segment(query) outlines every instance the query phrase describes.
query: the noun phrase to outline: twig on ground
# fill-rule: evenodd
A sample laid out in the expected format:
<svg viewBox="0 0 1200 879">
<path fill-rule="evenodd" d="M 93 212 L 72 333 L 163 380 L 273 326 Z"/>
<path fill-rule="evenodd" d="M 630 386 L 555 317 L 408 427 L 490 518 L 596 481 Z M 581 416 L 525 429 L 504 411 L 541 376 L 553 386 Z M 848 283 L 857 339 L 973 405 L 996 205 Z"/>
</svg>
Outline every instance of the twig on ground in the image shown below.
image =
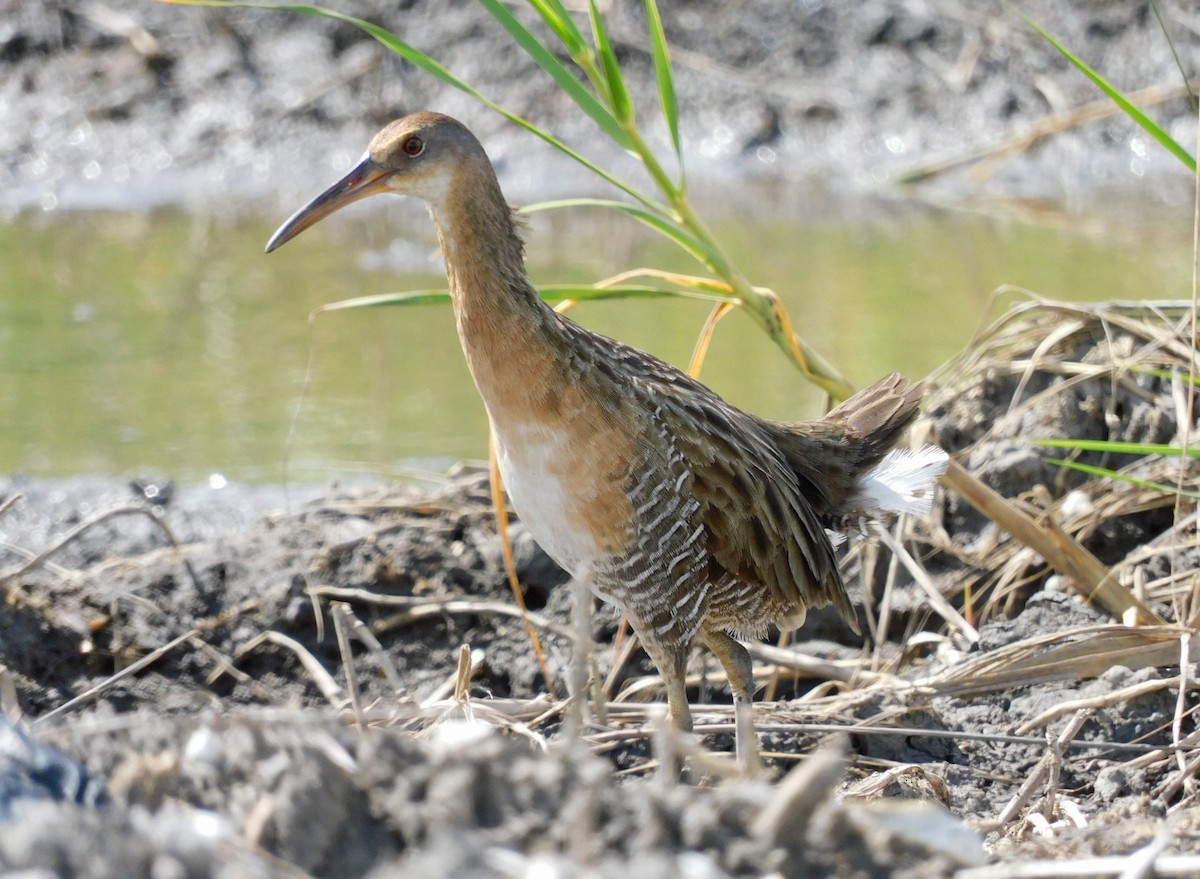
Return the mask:
<svg viewBox="0 0 1200 879">
<path fill-rule="evenodd" d="M 396 614 L 377 623 L 372 629 L 377 634 L 407 624 L 443 614 L 491 614 L 520 618 L 520 612 L 511 605 L 501 601 L 460 598 L 432 598 L 378 594 L 365 589 L 327 586 L 313 587 L 312 594 L 319 596 L 365 602 L 377 605 L 407 608 L 406 612 Z M 570 629 L 536 613 L 528 612 L 528 620 L 539 627 L 566 638 L 573 637 Z"/>
<path fill-rule="evenodd" d="M 265 643 L 283 647 L 295 655 L 318 689 L 335 710 L 341 710 L 345 704 L 345 697 L 341 688 L 321 663 L 311 652 L 295 639 L 276 631 L 265 631 L 251 639 L 239 649 L 235 655 L 235 660 L 240 659 Z"/>
<path fill-rule="evenodd" d="M 127 516 L 143 516 L 149 519 L 163 534 L 174 549 L 178 551 L 181 547 L 172 530 L 162 518 L 151 508 L 139 506 L 125 506 L 112 509 L 93 516 L 72 529 L 55 543 L 24 563 L 9 571 L 0 573 L 0 587 L 7 588 L 10 581 L 25 574 L 38 567 L 49 558 L 67 546 L 93 527 L 111 519 Z M 182 562 L 188 574 L 198 591 L 203 592 L 203 587 L 189 560 L 183 557 Z"/>
<path fill-rule="evenodd" d="M 1004 828 L 1017 814 L 1041 784 L 1056 763 L 1061 764 L 1062 755 L 1091 715 L 1091 710 L 1084 710 L 1075 715 L 1057 738 L 1051 737 L 1046 753 L 1025 782 L 993 822 L 988 822 L 989 826 Z"/>
<path fill-rule="evenodd" d="M 356 725 L 360 733 L 364 731 L 366 727 L 361 699 L 361 693 L 355 668 L 346 617 L 347 605 L 341 602 L 332 602 L 331 607 L 335 632 L 343 667 L 347 682 L 347 688 Z"/>
<path fill-rule="evenodd" d="M 1057 704 L 1021 724 L 1016 731 L 1018 735 L 1026 735 L 1050 723 L 1067 714 L 1086 709 L 1098 709 L 1126 703 L 1145 695 L 1165 689 L 1181 687 L 1182 676 L 1175 676 L 1170 678 L 1147 681 L 1098 696 L 1065 701 Z"/>
<path fill-rule="evenodd" d="M 94 698 L 120 681 L 137 673 L 154 663 L 181 644 L 200 633 L 199 628 L 193 628 L 165 644 L 128 666 L 59 706 L 35 719 L 33 724 L 41 724 L 68 712 Z"/>
</svg>

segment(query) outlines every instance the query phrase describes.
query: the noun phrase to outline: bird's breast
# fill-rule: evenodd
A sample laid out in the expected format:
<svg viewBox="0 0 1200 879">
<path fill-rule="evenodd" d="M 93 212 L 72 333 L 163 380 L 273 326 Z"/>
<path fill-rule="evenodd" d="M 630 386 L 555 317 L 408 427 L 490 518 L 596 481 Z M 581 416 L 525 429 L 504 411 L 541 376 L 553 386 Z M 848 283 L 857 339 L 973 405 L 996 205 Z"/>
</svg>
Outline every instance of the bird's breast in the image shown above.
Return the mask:
<svg viewBox="0 0 1200 879">
<path fill-rule="evenodd" d="M 598 554 L 599 548 L 575 499 L 576 481 L 563 465 L 570 457 L 570 450 L 558 435 L 537 425 L 499 429 L 493 424 L 501 476 L 510 499 L 518 515 L 538 543 L 556 563 L 573 575 L 579 574 Z"/>
<path fill-rule="evenodd" d="M 632 543 L 633 514 L 625 489 L 628 467 L 626 444 L 598 424 L 579 419 L 560 419 L 551 423 L 538 420 L 504 420 L 489 411 L 502 479 L 515 510 L 536 541 L 557 564 L 576 577 L 589 570 L 603 569 L 618 561 Z"/>
</svg>

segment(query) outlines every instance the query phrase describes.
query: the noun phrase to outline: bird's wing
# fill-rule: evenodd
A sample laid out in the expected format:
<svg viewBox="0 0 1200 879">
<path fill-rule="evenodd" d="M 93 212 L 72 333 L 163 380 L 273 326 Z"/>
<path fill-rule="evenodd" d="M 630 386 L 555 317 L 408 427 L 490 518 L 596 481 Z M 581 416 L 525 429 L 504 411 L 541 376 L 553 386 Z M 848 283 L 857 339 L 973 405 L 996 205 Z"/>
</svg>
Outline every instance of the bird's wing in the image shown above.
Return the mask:
<svg viewBox="0 0 1200 879">
<path fill-rule="evenodd" d="M 664 414 L 674 428 L 674 439 L 690 470 L 690 489 L 700 504 L 698 513 L 707 531 L 708 550 L 717 564 L 743 582 L 768 588 L 776 599 L 795 609 L 832 603 L 852 625 L 855 618 L 837 564 L 832 545 L 800 482 L 779 449 L 756 419 L 730 407 L 711 393 L 692 394 L 665 397 Z"/>
<path fill-rule="evenodd" d="M 707 386 L 658 359 L 623 344 L 604 339 L 604 357 L 591 357 L 589 379 L 598 382 L 597 370 L 631 400 L 643 401 L 624 416 L 643 425 L 643 458 L 654 471 L 682 481 L 679 488 L 695 499 L 687 518 L 703 525 L 707 551 L 714 563 L 739 580 L 768 589 L 783 606 L 798 610 L 832 603 L 854 628 L 858 626 L 837 566 L 833 548 L 818 515 L 806 494 L 815 488 L 797 476 L 763 422 L 728 405 Z M 601 338 L 570 325 L 578 335 L 579 349 L 601 344 Z"/>
</svg>

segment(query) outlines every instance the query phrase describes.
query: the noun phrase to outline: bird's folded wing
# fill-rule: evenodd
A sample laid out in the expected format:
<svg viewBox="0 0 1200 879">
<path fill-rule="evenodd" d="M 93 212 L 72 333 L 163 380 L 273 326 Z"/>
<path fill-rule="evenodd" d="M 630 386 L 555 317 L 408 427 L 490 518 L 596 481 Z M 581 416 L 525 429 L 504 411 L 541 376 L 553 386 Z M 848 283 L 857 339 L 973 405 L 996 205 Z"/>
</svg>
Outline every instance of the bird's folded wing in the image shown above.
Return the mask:
<svg viewBox="0 0 1200 879">
<path fill-rule="evenodd" d="M 691 469 L 691 488 L 700 505 L 699 514 L 707 531 L 709 552 L 718 564 L 741 581 L 769 589 L 784 606 L 796 608 L 834 604 L 846 619 L 854 618 L 829 539 L 813 507 L 805 497 L 798 479 L 766 432 L 749 416 L 704 398 L 672 399 L 671 406 L 679 411 L 673 420 L 688 426 L 676 432 L 675 440 Z"/>
</svg>

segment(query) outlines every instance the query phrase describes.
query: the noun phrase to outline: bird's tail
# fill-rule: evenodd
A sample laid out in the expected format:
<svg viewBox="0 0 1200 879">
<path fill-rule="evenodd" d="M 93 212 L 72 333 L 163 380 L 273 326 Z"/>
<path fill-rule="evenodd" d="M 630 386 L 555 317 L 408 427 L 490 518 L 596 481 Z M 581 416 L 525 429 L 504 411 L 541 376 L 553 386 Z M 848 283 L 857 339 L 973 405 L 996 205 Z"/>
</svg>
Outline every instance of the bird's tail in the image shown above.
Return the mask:
<svg viewBox="0 0 1200 879">
<path fill-rule="evenodd" d="M 893 448 L 918 415 L 923 386 L 894 373 L 855 395 L 815 422 L 768 425 L 777 444 L 799 481 L 803 494 L 828 528 L 849 533 L 862 532 L 868 523 L 901 513 L 927 514 L 931 508 L 936 480 L 945 472 L 949 460 L 945 452 L 933 445 L 914 450 Z"/>
<path fill-rule="evenodd" d="M 858 490 L 850 499 L 846 506 L 847 517 L 853 518 L 856 514 L 864 518 L 874 518 L 887 513 L 925 515 L 931 511 L 935 482 L 947 471 L 948 455 L 940 448 L 931 445 L 916 449 L 895 449 L 889 452 L 880 463 L 861 478 Z"/>
</svg>

